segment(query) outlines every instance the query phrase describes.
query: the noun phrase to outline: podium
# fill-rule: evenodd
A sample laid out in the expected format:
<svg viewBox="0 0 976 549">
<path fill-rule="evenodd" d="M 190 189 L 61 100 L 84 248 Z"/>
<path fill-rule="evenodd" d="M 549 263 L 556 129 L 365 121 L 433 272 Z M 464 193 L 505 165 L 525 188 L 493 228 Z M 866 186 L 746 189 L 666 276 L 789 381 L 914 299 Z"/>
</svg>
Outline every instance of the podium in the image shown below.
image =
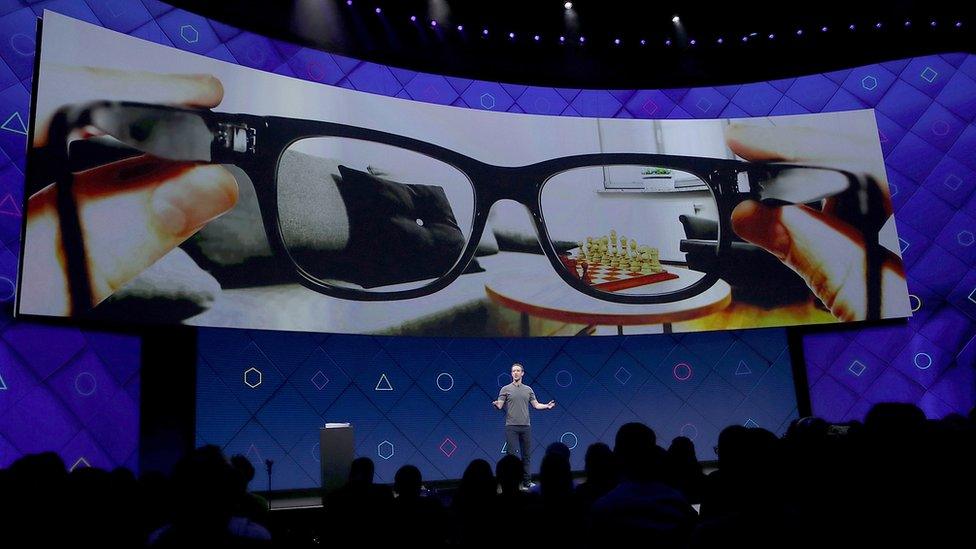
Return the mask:
<svg viewBox="0 0 976 549">
<path fill-rule="evenodd" d="M 324 497 L 347 482 L 352 462 L 354 458 L 354 434 L 353 427 L 348 423 L 326 423 L 324 427 L 320 427 L 320 461 L 321 481 Z"/>
</svg>

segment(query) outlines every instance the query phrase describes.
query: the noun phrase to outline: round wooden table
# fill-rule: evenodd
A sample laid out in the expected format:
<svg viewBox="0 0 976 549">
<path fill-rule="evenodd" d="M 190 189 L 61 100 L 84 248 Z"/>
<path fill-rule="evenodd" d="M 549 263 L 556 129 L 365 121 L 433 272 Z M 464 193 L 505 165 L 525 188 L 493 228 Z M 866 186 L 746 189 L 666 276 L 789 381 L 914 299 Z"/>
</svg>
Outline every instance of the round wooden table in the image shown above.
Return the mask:
<svg viewBox="0 0 976 549">
<path fill-rule="evenodd" d="M 490 299 L 505 307 L 521 313 L 521 331 L 523 336 L 528 336 L 528 315 L 574 324 L 593 325 L 617 325 L 619 334 L 623 336 L 623 326 L 662 324 L 665 333 L 671 333 L 671 323 L 703 317 L 721 310 L 731 303 L 731 289 L 728 283 L 720 279 L 706 291 L 693 297 L 676 302 L 656 304 L 627 304 L 605 301 L 582 293 L 571 287 L 554 273 L 550 265 L 546 264 L 530 269 L 526 268 L 498 273 L 486 283 L 485 288 Z M 667 265 L 665 270 L 678 275 L 678 279 L 659 283 L 661 292 L 688 286 L 688 278 L 698 279 L 703 273 L 685 268 Z"/>
</svg>

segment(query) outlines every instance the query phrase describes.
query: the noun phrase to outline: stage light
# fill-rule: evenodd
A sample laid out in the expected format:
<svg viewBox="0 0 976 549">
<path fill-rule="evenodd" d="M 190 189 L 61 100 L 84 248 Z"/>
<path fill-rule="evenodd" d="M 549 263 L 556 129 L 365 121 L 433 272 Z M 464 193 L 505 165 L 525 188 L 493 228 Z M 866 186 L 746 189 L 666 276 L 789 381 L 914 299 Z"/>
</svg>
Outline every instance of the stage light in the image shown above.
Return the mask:
<svg viewBox="0 0 976 549">
<path fill-rule="evenodd" d="M 715 41 L 719 44 L 723 44 L 724 41 L 723 38 L 719 38 Z"/>
<path fill-rule="evenodd" d="M 585 43 L 585 37 L 581 36 L 579 39 L 580 43 Z"/>
<path fill-rule="evenodd" d="M 822 28 L 821 26 L 821 32 L 828 32 L 828 30 L 829 30 L 827 26 L 823 26 Z"/>
<path fill-rule="evenodd" d="M 691 46 L 695 46 L 697 42 L 695 41 L 697 40 L 693 39 L 689 41 Z"/>
<path fill-rule="evenodd" d="M 463 25 L 457 25 L 457 27 L 456 27 L 459 32 L 462 31 L 463 31 L 464 28 Z"/>
<path fill-rule="evenodd" d="M 937 22 L 934 20 L 930 21 L 930 27 L 935 27 L 937 26 Z"/>
<path fill-rule="evenodd" d="M 676 15 L 672 18 L 672 22 L 675 24 L 679 24 L 680 23 L 680 19 L 678 15 Z"/>
<path fill-rule="evenodd" d="M 573 3 L 568 1 L 564 3 L 564 8 L 567 10 L 571 10 L 573 7 Z"/>
<path fill-rule="evenodd" d="M 615 46 L 616 45 L 620 45 L 621 44 L 621 40 L 618 38 L 617 37 L 614 41 Z"/>
<path fill-rule="evenodd" d="M 347 6 L 351 6 L 353 5 L 353 1 L 351 0 L 346 0 L 346 4 Z"/>
<path fill-rule="evenodd" d="M 377 14 L 381 14 L 382 12 L 382 8 L 378 7 L 375 8 L 375 13 Z"/>
<path fill-rule="evenodd" d="M 451 18 L 450 13 L 450 7 L 447 0 L 427 0 L 427 7 L 426 16 L 429 20 L 438 22 L 438 24 L 449 24 Z"/>
<path fill-rule="evenodd" d="M 848 26 L 849 30 L 854 31 L 856 28 L 854 24 L 852 24 Z"/>
<path fill-rule="evenodd" d="M 432 27 L 436 27 L 437 26 L 437 22 L 436 20 L 432 20 L 430 24 L 431 24 Z"/>
<path fill-rule="evenodd" d="M 565 41 L 565 36 L 560 36 L 559 39 L 560 43 L 564 43 Z"/>
<path fill-rule="evenodd" d="M 640 43 L 642 46 L 646 45 L 646 40 L 641 38 Z"/>
<path fill-rule="evenodd" d="M 540 39 L 540 35 L 537 34 L 533 36 L 534 40 L 538 42 Z"/>
<path fill-rule="evenodd" d="M 875 28 L 878 29 L 882 28 L 882 24 L 881 22 L 877 22 L 875 25 Z"/>
<path fill-rule="evenodd" d="M 750 38 L 747 36 L 743 36 L 742 38 L 742 42 L 748 42 L 748 38 Z"/>
<path fill-rule="evenodd" d="M 961 28 L 962 27 L 962 23 L 961 21 L 957 21 L 954 26 L 957 28 Z"/>
<path fill-rule="evenodd" d="M 911 26 L 911 22 L 910 20 L 906 20 L 904 24 L 905 27 L 909 27 Z"/>
<path fill-rule="evenodd" d="M 775 34 L 769 34 L 768 37 L 768 39 L 772 40 L 775 39 Z"/>
<path fill-rule="evenodd" d="M 486 28 L 482 31 L 483 36 L 487 36 L 489 34 L 489 30 Z"/>
<path fill-rule="evenodd" d="M 796 32 L 796 33 L 798 36 L 802 36 L 803 35 L 803 31 L 802 29 L 798 29 Z"/>
<path fill-rule="evenodd" d="M 410 21 L 412 22 L 416 22 L 417 21 L 417 17 L 414 15 L 410 17 Z"/>
<path fill-rule="evenodd" d="M 514 32 L 510 32 L 508 36 L 509 36 L 510 39 L 514 39 L 515 38 L 515 34 Z"/>
<path fill-rule="evenodd" d="M 669 39 L 667 40 L 665 40 L 665 45 L 669 47 L 672 45 L 672 41 Z"/>
</svg>

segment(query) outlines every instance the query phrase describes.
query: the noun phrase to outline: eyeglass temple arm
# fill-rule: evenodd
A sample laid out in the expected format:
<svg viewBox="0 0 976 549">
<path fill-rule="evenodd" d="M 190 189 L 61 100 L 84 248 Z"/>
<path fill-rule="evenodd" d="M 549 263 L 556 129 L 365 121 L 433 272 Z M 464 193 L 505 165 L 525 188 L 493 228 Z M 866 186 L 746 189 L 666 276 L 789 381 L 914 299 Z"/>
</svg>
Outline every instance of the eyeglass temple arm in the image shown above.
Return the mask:
<svg viewBox="0 0 976 549">
<path fill-rule="evenodd" d="M 856 177 L 856 181 L 849 192 L 854 192 L 863 217 L 862 221 L 858 226 L 865 244 L 867 310 L 866 315 L 866 320 L 880 320 L 882 316 L 883 305 L 882 284 L 883 266 L 887 253 L 886 249 L 880 245 L 880 231 L 889 217 L 884 207 L 884 197 L 877 181 L 871 176 Z"/>
<path fill-rule="evenodd" d="M 73 190 L 74 177 L 69 163 L 68 146 L 68 136 L 85 118 L 87 111 L 78 112 L 66 107 L 56 112 L 49 126 L 48 137 L 49 152 L 56 172 L 55 184 L 56 206 L 59 222 L 61 244 L 65 259 L 65 273 L 68 285 L 70 308 L 69 314 L 79 314 L 89 310 L 94 306 L 94 300 L 85 244 L 79 214 L 77 199 Z"/>
</svg>

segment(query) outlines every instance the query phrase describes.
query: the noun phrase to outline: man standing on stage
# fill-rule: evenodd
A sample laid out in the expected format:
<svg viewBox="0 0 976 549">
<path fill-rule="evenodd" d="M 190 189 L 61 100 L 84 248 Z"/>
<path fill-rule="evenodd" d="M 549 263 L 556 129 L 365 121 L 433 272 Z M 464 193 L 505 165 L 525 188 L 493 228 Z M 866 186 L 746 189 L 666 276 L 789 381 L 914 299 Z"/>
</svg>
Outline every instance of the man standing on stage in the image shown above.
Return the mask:
<svg viewBox="0 0 976 549">
<path fill-rule="evenodd" d="M 555 407 L 554 400 L 544 405 L 538 402 L 531 387 L 521 383 L 525 372 L 522 364 L 516 362 L 512 366 L 511 371 L 512 383 L 501 388 L 497 400 L 493 401 L 493 405 L 500 410 L 505 406 L 506 412 L 505 428 L 506 434 L 506 446 L 508 455 L 516 455 L 516 443 L 519 447 L 524 467 L 524 485 L 530 486 L 530 463 L 531 445 L 529 412 L 528 407 L 530 403 L 536 410 L 547 410 Z"/>
</svg>

